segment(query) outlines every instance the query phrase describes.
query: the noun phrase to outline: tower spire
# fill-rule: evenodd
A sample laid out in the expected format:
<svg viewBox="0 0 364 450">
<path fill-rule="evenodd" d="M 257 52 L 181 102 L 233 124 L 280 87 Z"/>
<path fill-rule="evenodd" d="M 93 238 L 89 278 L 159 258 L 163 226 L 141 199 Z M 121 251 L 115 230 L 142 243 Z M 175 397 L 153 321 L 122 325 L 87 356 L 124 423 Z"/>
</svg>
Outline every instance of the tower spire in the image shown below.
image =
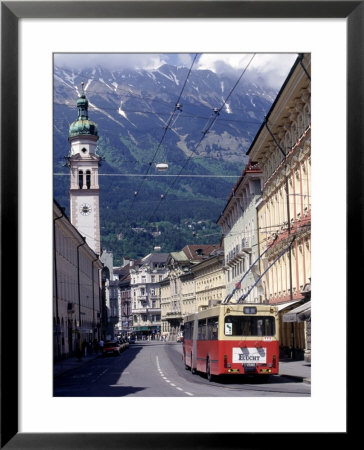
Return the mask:
<svg viewBox="0 0 364 450">
<path fill-rule="evenodd" d="M 73 122 L 70 126 L 69 131 L 69 140 L 75 137 L 82 135 L 86 135 L 95 136 L 98 140 L 98 132 L 96 124 L 88 118 L 88 100 L 86 97 L 84 86 L 84 82 L 81 82 L 81 89 L 82 91 L 77 100 L 77 105 L 78 115 L 77 120 Z"/>
<path fill-rule="evenodd" d="M 78 116 L 78 120 L 88 120 L 88 101 L 85 94 L 84 89 L 84 82 L 81 82 L 82 92 L 78 100 L 77 99 Z"/>
</svg>

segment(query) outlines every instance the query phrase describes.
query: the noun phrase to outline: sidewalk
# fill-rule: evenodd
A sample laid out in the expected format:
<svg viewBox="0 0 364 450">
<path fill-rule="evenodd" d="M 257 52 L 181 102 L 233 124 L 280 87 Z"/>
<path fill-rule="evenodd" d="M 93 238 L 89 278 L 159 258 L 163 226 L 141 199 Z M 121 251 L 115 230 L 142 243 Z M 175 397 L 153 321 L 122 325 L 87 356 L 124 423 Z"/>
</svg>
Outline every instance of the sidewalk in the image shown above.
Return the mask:
<svg viewBox="0 0 364 450">
<path fill-rule="evenodd" d="M 57 377 L 70 370 L 81 367 L 91 361 L 97 358 L 101 357 L 101 353 L 96 354 L 92 353 L 93 354 L 81 358 L 81 361 L 76 357 L 67 358 L 60 361 L 54 362 L 53 367 L 53 377 Z"/>
<path fill-rule="evenodd" d="M 279 375 L 291 377 L 297 379 L 297 381 L 302 381 L 311 384 L 311 363 L 308 363 L 302 360 L 298 361 L 289 359 L 281 359 L 279 362 Z"/>
</svg>

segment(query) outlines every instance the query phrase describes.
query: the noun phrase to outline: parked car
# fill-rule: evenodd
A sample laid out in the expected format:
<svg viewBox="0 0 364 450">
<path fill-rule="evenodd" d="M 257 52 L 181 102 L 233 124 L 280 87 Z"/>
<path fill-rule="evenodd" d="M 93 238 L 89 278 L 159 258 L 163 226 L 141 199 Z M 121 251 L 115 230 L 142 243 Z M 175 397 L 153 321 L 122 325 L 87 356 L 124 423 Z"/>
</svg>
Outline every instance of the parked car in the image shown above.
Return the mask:
<svg viewBox="0 0 364 450">
<path fill-rule="evenodd" d="M 108 341 L 104 342 L 104 345 L 102 350 L 102 354 L 103 356 L 112 355 L 120 355 L 120 345 L 118 341 L 119 340 L 111 340 L 113 341 Z"/>
<path fill-rule="evenodd" d="M 136 341 L 135 336 L 130 336 L 129 339 L 129 344 L 134 344 Z"/>
</svg>

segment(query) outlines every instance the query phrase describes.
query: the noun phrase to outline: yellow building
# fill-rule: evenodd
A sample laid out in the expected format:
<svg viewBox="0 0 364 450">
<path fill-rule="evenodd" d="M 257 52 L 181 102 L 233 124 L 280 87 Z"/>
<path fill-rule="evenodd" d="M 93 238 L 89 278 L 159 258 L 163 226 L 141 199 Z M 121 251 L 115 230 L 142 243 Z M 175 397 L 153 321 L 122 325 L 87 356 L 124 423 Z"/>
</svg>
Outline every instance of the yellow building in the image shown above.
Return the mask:
<svg viewBox="0 0 364 450">
<path fill-rule="evenodd" d="M 174 252 L 170 253 L 167 263 L 169 273 L 167 279 L 160 284 L 161 290 L 161 328 L 162 336 L 169 340 L 176 340 L 181 330 L 183 323 L 183 317 L 187 314 L 197 311 L 195 274 L 192 269 L 203 261 L 211 257 L 211 254 L 219 248 L 219 245 L 202 244 L 200 245 L 187 245 L 179 252 Z"/>
<path fill-rule="evenodd" d="M 186 308 L 184 312 L 184 316 L 193 312 L 198 311 L 201 306 L 210 306 L 223 301 L 226 295 L 226 286 L 225 275 L 223 265 L 224 255 L 223 250 L 217 250 L 210 255 L 207 259 L 201 262 L 192 268 L 192 271 L 194 275 L 195 295 L 196 300 L 194 309 L 193 310 Z"/>
<path fill-rule="evenodd" d="M 260 261 L 260 272 L 265 274 L 263 279 L 264 297 L 270 303 L 279 305 L 282 312 L 281 344 L 297 356 L 302 355 L 304 350 L 306 359 L 310 359 L 310 342 L 308 338 L 310 332 L 310 307 L 311 259 L 311 117 L 310 88 L 311 58 L 308 53 L 298 57 L 259 131 L 247 153 L 252 160 L 258 163 L 263 172 L 263 185 L 262 200 L 258 207 L 259 253 L 267 251 Z M 301 306 L 302 302 L 306 304 L 305 322 L 298 319 L 291 323 L 284 320 L 295 320 L 293 314 L 286 318 L 284 314 L 289 308 Z"/>
</svg>

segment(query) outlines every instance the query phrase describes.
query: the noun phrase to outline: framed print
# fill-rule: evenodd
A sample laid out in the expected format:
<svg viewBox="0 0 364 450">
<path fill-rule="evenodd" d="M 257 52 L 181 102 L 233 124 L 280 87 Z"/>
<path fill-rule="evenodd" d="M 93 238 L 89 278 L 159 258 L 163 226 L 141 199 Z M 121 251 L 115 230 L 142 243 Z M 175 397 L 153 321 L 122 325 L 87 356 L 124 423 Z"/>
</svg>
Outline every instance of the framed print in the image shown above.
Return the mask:
<svg viewBox="0 0 364 450">
<path fill-rule="evenodd" d="M 364 6 L 362 1 L 135 1 L 102 2 L 22 1 L 1 1 L 1 390 L 1 448 L 87 449 L 106 448 L 230 448 L 260 448 L 273 441 L 275 447 L 296 437 L 284 436 L 285 433 L 299 434 L 299 440 L 310 445 L 312 433 L 327 440 L 330 433 L 340 444 L 350 438 L 346 402 L 347 364 L 351 355 L 347 332 L 348 299 L 359 279 L 361 266 L 354 257 L 353 248 L 361 250 L 362 207 L 363 87 Z M 135 398 L 84 399 L 52 398 L 50 372 L 52 362 L 51 327 L 47 298 L 51 309 L 52 285 L 51 233 L 43 223 L 49 222 L 52 197 L 49 157 L 52 145 L 52 59 L 54 53 L 101 52 L 224 52 L 251 51 L 256 47 L 258 51 L 307 52 L 313 55 L 315 109 L 314 154 L 315 187 L 320 191 L 320 201 L 315 202 L 316 225 L 323 242 L 315 241 L 329 256 L 318 255 L 314 261 L 317 309 L 321 324 L 315 323 L 317 344 L 312 353 L 317 369 L 313 371 L 312 399 L 303 399 L 297 404 L 283 398 L 273 403 L 271 399 L 219 401 L 215 398 L 196 399 L 186 398 L 184 402 L 169 402 L 162 397 L 142 402 Z M 334 385 L 325 382 L 325 376 L 332 378 L 340 370 L 340 392 L 334 392 L 336 404 L 320 395 Z M 336 357 L 324 343 L 335 339 Z M 92 210 L 85 201 L 82 216 L 88 217 Z M 330 223 L 322 225 L 329 213 Z M 329 420 L 322 418 L 327 411 Z"/>
</svg>

